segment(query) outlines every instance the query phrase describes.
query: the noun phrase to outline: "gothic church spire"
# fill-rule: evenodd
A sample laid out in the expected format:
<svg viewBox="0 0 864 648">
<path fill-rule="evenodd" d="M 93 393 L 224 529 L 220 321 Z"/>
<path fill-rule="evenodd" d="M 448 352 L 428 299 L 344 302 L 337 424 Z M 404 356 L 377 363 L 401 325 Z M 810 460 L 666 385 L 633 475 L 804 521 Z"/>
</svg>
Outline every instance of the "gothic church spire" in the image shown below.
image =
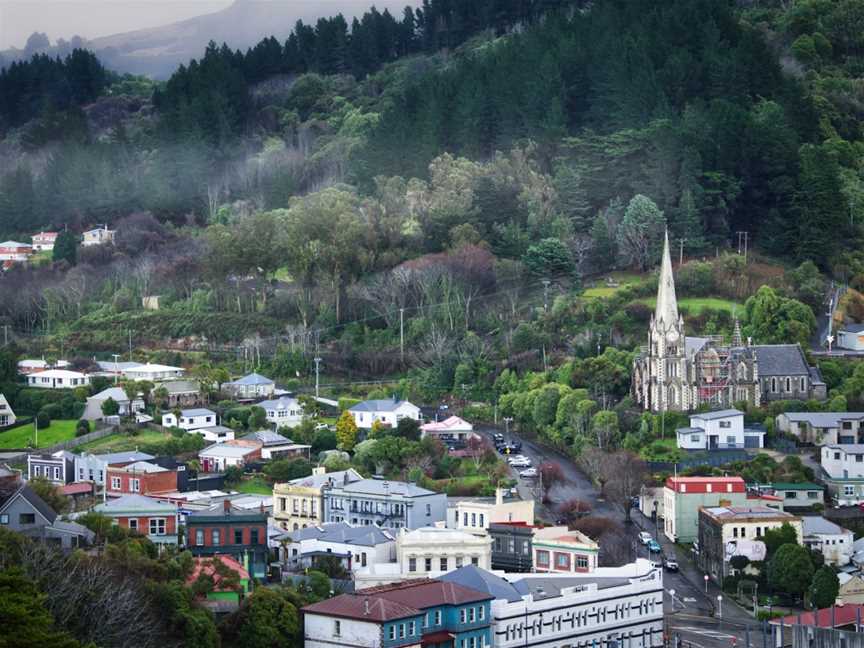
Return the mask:
<svg viewBox="0 0 864 648">
<path fill-rule="evenodd" d="M 665 234 L 663 253 L 662 257 L 655 313 L 655 323 L 662 330 L 667 330 L 678 327 L 679 317 L 670 253 L 668 234 L 668 229 Z"/>
</svg>

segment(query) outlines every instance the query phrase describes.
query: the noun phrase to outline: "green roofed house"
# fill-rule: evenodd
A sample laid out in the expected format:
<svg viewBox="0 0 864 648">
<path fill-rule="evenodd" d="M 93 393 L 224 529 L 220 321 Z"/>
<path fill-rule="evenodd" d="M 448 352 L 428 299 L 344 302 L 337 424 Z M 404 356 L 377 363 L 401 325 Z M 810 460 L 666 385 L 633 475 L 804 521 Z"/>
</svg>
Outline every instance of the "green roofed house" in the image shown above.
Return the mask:
<svg viewBox="0 0 864 648">
<path fill-rule="evenodd" d="M 782 499 L 784 509 L 809 508 L 815 505 L 824 505 L 824 486 L 810 482 L 799 482 L 795 483 L 781 482 L 776 482 L 769 484 L 759 485 L 755 488 L 761 493 L 773 495 Z"/>
</svg>

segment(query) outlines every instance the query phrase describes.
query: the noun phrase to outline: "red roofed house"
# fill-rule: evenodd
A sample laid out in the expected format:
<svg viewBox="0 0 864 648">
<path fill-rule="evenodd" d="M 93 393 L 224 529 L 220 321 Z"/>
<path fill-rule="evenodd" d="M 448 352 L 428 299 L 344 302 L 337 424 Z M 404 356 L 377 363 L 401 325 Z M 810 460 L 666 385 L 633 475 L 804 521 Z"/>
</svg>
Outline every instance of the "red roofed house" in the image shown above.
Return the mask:
<svg viewBox="0 0 864 648">
<path fill-rule="evenodd" d="M 58 234 L 57 232 L 41 232 L 32 236 L 31 239 L 33 249 L 39 251 L 52 251 L 54 248 Z"/>
<path fill-rule="evenodd" d="M 107 470 L 106 483 L 108 496 L 119 496 L 129 494 L 138 494 L 142 495 L 166 493 L 177 491 L 178 487 L 177 476 L 177 471 L 168 469 L 146 461 L 139 461 L 123 466 L 109 466 Z"/>
<path fill-rule="evenodd" d="M 864 604 L 845 604 L 808 612 L 804 612 L 799 615 L 791 615 L 771 620 L 770 624 L 786 626 L 796 625 L 847 630 L 855 630 L 859 621 L 864 623 Z"/>
<path fill-rule="evenodd" d="M 421 437 L 434 436 L 440 439 L 445 444 L 452 443 L 463 444 L 467 443 L 470 438 L 479 436 L 473 430 L 473 425 L 457 416 L 451 416 L 443 421 L 430 422 L 420 426 L 421 433 Z"/>
<path fill-rule="evenodd" d="M 691 543 L 697 540 L 699 510 L 704 507 L 729 506 L 744 506 L 748 498 L 744 479 L 739 476 L 734 477 L 668 477 L 664 489 L 664 533 L 672 542 Z"/>
<path fill-rule="evenodd" d="M 187 580 L 187 585 L 191 587 L 196 594 L 196 598 L 203 599 L 202 604 L 213 612 L 225 613 L 234 611 L 249 592 L 251 583 L 248 569 L 235 558 L 224 554 L 216 554 L 211 557 L 194 557 L 194 568 Z"/>
<path fill-rule="evenodd" d="M 0 244 L 0 260 L 6 268 L 13 263 L 18 262 L 26 262 L 33 253 L 33 249 L 31 245 L 14 241 L 5 241 Z"/>
</svg>

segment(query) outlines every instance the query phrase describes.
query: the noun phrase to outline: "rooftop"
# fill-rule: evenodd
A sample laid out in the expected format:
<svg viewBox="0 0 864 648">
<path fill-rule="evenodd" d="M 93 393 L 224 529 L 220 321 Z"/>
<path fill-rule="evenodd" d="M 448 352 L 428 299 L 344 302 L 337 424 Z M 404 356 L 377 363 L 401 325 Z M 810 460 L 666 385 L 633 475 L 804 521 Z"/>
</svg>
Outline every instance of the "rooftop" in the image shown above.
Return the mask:
<svg viewBox="0 0 864 648">
<path fill-rule="evenodd" d="M 506 600 L 511 603 L 521 601 L 523 594 L 514 585 L 497 575 L 473 565 L 466 565 L 445 574 L 438 579 L 447 582 L 451 582 L 477 591 L 486 593 L 499 600 Z"/>
<path fill-rule="evenodd" d="M 361 481 L 364 478 L 358 472 L 352 469 L 323 474 L 313 475 L 292 480 L 288 482 L 291 486 L 311 488 L 319 488 L 324 484 L 331 480 L 336 484 L 345 484 L 346 475 L 349 482 Z"/>
<path fill-rule="evenodd" d="M 700 413 L 695 413 L 690 415 L 690 418 L 705 420 L 713 420 L 731 417 L 734 416 L 743 416 L 743 412 L 736 409 L 727 409 L 723 410 L 718 410 L 710 412 Z"/>
<path fill-rule="evenodd" d="M 261 442 L 265 447 L 269 446 L 278 445 L 293 444 L 292 440 L 287 438 L 280 434 L 269 430 L 260 430 L 243 436 L 241 439 L 257 441 Z"/>
<path fill-rule="evenodd" d="M 20 496 L 24 499 L 47 520 L 49 524 L 53 523 L 58 516 L 56 512 L 34 491 L 27 485 L 25 484 L 8 495 L 5 499 L 0 494 L 0 511 L 6 506 L 6 504 L 18 496 Z"/>
<path fill-rule="evenodd" d="M 774 625 L 782 624 L 787 626 L 796 624 L 826 628 L 835 628 L 856 623 L 859 616 L 864 618 L 864 604 L 846 604 L 845 605 L 819 609 L 814 612 L 805 612 L 776 619 L 769 621 Z"/>
<path fill-rule="evenodd" d="M 257 373 L 251 373 L 231 382 L 225 384 L 232 385 L 246 386 L 263 385 L 274 384 L 274 381 L 264 376 Z"/>
<path fill-rule="evenodd" d="M 776 509 L 760 506 L 743 507 L 712 507 L 700 509 L 707 514 L 722 521 L 727 521 L 743 519 L 782 519 L 791 521 L 799 519 L 790 513 L 778 511 Z"/>
<path fill-rule="evenodd" d="M 445 421 L 427 423 L 421 426 L 421 430 L 431 432 L 445 432 L 451 430 L 473 430 L 473 426 L 472 424 L 457 416 L 451 416 L 444 420 Z"/>
<path fill-rule="evenodd" d="M 824 490 L 824 486 L 811 482 L 800 482 L 796 483 L 782 482 L 777 482 L 767 485 L 774 490 L 796 490 L 800 491 L 809 490 Z"/>
<path fill-rule="evenodd" d="M 129 402 L 129 397 L 123 388 L 119 387 L 109 387 L 94 395 L 89 397 L 88 400 L 104 401 L 110 398 L 117 402 Z"/>
<path fill-rule="evenodd" d="M 421 610 L 426 608 L 444 605 L 459 605 L 467 603 L 489 600 L 495 597 L 487 593 L 471 589 L 455 583 L 438 580 L 413 580 L 359 590 L 358 595 L 373 595 L 402 603 Z"/>
<path fill-rule="evenodd" d="M 412 405 L 406 401 L 391 399 L 379 399 L 375 400 L 369 400 L 361 402 L 349 408 L 349 411 L 366 412 L 372 412 L 383 411 L 390 412 L 395 410 L 403 404 Z"/>
<path fill-rule="evenodd" d="M 796 344 L 780 344 L 778 345 L 756 345 L 752 347 L 755 351 L 758 363 L 758 369 L 760 376 L 785 376 L 802 375 L 809 376 L 809 369 L 800 346 Z"/>
<path fill-rule="evenodd" d="M 782 414 L 791 422 L 805 422 L 814 427 L 820 428 L 831 427 L 836 427 L 841 420 L 859 420 L 864 419 L 864 412 L 786 412 Z"/>
<path fill-rule="evenodd" d="M 840 330 L 845 332 L 854 333 L 859 333 L 864 332 L 864 324 L 850 324 L 843 325 Z"/>
<path fill-rule="evenodd" d="M 437 494 L 432 491 L 420 487 L 415 484 L 406 482 L 374 479 L 363 479 L 358 481 L 345 484 L 334 483 L 334 488 L 339 488 L 347 494 L 388 495 L 386 496 L 398 495 L 405 497 L 418 497 Z"/>
<path fill-rule="evenodd" d="M 181 416 L 184 417 L 215 416 L 217 415 L 214 411 L 204 408 L 191 408 L 189 409 L 184 409 L 180 411 Z"/>
<path fill-rule="evenodd" d="M 124 463 L 132 463 L 138 461 L 148 461 L 155 458 L 153 455 L 137 451 L 125 451 L 123 452 L 110 453 L 92 456 L 108 465 Z"/>
<path fill-rule="evenodd" d="M 837 450 L 841 450 L 848 454 L 864 454 L 864 444 L 837 444 L 833 445 L 827 445 L 823 447 L 834 449 Z"/>
<path fill-rule="evenodd" d="M 140 373 L 163 372 L 180 372 L 185 371 L 180 367 L 169 366 L 165 365 L 152 363 L 145 363 L 147 364 L 139 365 L 125 370 L 130 373 Z"/>
<path fill-rule="evenodd" d="M 168 469 L 146 461 L 138 461 L 119 468 L 114 469 L 120 471 L 134 473 L 150 473 L 169 472 Z"/>
<path fill-rule="evenodd" d="M 422 614 L 418 609 L 384 598 L 354 594 L 341 594 L 341 595 L 313 604 L 303 607 L 302 611 L 307 614 L 315 614 L 380 622 L 419 616 Z"/>
<path fill-rule="evenodd" d="M 308 527 L 290 532 L 289 535 L 294 542 L 305 540 L 315 539 L 324 542 L 341 543 L 362 546 L 374 546 L 395 541 L 395 535 L 393 531 L 373 526 L 353 526 L 344 522 L 340 522 Z"/>
<path fill-rule="evenodd" d="M 845 529 L 821 516 L 802 516 L 802 521 L 803 533 L 805 536 L 810 535 L 836 535 L 850 533 Z"/>
<path fill-rule="evenodd" d="M 232 445 L 225 443 L 217 443 L 206 448 L 200 451 L 199 455 L 206 456 L 213 456 L 237 458 L 241 458 L 257 450 L 257 447 Z"/>
<path fill-rule="evenodd" d="M 293 407 L 297 407 L 299 404 L 297 400 L 293 397 L 287 396 L 282 396 L 277 399 L 266 400 L 259 403 L 256 405 L 266 410 Z"/>
<path fill-rule="evenodd" d="M 231 570 L 241 579 L 249 579 L 249 572 L 245 569 L 241 563 L 231 556 L 222 554 L 216 554 L 210 557 L 197 557 L 193 559 L 194 563 L 193 571 L 187 579 L 187 584 L 191 585 L 203 574 L 209 576 L 213 579 L 213 591 L 233 591 L 233 589 L 227 586 L 222 584 L 223 577 L 212 562 L 218 560 L 224 566 Z"/>
<path fill-rule="evenodd" d="M 94 507 L 94 511 L 109 514 L 131 511 L 142 512 L 148 512 L 174 514 L 177 510 L 175 505 L 141 495 L 133 494 L 128 494 L 118 498 L 109 500 Z"/>
<path fill-rule="evenodd" d="M 200 389 L 200 384 L 194 381 L 180 380 L 161 382 L 154 390 L 158 388 L 164 388 L 169 394 L 192 393 L 197 393 Z"/>
</svg>

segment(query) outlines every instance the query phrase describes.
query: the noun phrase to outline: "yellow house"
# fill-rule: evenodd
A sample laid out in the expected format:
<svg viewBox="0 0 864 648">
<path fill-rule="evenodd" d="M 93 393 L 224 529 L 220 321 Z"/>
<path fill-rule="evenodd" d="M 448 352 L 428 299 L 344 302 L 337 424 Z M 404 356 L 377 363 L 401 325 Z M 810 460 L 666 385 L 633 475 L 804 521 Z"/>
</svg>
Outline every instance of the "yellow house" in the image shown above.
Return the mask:
<svg viewBox="0 0 864 648">
<path fill-rule="evenodd" d="M 838 576 L 840 584 L 837 600 L 837 604 L 864 604 L 864 580 L 859 573 L 851 574 L 840 572 Z"/>
<path fill-rule="evenodd" d="M 311 476 L 297 479 L 287 482 L 274 484 L 273 496 L 274 517 L 278 526 L 286 530 L 294 530 L 323 524 L 323 507 L 322 486 L 331 481 L 335 484 L 347 484 L 364 479 L 359 473 L 352 469 L 330 473 L 322 466 L 314 468 Z"/>
</svg>

